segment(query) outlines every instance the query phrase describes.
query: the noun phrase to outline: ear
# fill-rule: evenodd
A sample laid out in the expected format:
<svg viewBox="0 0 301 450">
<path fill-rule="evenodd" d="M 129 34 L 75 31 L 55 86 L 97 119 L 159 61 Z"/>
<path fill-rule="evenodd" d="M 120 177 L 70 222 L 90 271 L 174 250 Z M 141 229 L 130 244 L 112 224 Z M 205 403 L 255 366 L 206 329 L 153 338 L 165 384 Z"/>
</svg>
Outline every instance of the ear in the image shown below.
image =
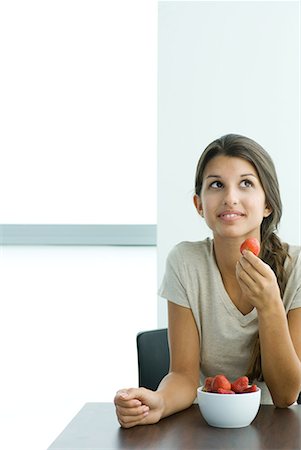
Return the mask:
<svg viewBox="0 0 301 450">
<path fill-rule="evenodd" d="M 264 210 L 264 218 L 268 217 L 272 212 L 272 208 L 270 208 L 267 204 Z"/>
<path fill-rule="evenodd" d="M 194 205 L 199 215 L 204 216 L 203 213 L 202 204 L 201 200 L 199 196 L 195 194 L 193 198 Z"/>
</svg>

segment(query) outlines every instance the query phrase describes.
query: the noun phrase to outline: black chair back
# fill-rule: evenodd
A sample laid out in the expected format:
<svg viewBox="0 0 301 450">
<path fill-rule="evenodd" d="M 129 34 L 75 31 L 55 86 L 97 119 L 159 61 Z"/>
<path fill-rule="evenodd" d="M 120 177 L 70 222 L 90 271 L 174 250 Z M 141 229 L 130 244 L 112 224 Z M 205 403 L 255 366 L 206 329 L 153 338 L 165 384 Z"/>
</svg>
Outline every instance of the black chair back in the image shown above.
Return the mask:
<svg viewBox="0 0 301 450">
<path fill-rule="evenodd" d="M 156 390 L 159 384 L 169 370 L 169 363 L 170 359 L 168 341 L 167 328 L 161 329 L 139 332 L 136 339 L 137 343 L 138 367 L 139 381 L 139 387 L 144 387 L 152 390 Z"/>
<path fill-rule="evenodd" d="M 169 370 L 170 358 L 168 342 L 168 336 L 167 329 L 161 329 L 139 332 L 136 339 L 137 343 L 139 386 L 140 387 L 144 387 L 152 390 L 156 390 L 161 381 L 168 372 Z M 297 402 L 301 405 L 301 394 L 300 392 Z"/>
</svg>

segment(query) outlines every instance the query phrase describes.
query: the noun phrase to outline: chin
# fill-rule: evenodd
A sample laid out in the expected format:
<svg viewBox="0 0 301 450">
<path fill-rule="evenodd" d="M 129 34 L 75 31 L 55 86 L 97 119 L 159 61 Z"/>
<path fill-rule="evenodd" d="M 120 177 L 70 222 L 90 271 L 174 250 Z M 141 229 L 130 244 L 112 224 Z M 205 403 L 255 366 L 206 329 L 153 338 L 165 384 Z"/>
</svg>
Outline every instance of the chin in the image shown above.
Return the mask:
<svg viewBox="0 0 301 450">
<path fill-rule="evenodd" d="M 233 229 L 228 229 L 230 230 L 223 230 L 219 232 L 213 232 L 213 236 L 225 239 L 239 239 L 243 240 L 248 237 L 252 236 L 257 237 L 258 235 L 258 230 L 241 230 L 241 231 Z M 260 237 L 260 232 L 259 235 Z"/>
</svg>

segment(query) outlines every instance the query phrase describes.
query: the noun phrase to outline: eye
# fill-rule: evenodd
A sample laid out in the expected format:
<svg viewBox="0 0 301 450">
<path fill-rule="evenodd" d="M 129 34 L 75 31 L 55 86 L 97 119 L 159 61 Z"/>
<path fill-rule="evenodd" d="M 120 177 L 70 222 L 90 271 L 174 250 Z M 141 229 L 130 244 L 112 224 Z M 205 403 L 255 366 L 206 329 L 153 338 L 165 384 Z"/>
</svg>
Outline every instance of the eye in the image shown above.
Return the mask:
<svg viewBox="0 0 301 450">
<path fill-rule="evenodd" d="M 221 189 L 223 187 L 223 183 L 222 182 L 217 180 L 217 181 L 212 182 L 210 185 L 211 188 L 216 189 Z"/>
<path fill-rule="evenodd" d="M 253 182 L 247 179 L 243 180 L 242 180 L 240 184 L 243 188 L 247 188 L 252 187 L 254 186 Z"/>
</svg>

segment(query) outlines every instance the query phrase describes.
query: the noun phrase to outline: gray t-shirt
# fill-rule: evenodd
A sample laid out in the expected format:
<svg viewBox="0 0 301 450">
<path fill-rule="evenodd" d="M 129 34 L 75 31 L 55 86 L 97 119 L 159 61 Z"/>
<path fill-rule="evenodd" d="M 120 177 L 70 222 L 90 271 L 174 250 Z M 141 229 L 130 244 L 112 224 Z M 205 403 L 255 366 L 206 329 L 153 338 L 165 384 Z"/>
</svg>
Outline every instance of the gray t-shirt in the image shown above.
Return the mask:
<svg viewBox="0 0 301 450">
<path fill-rule="evenodd" d="M 224 286 L 221 275 L 216 263 L 213 247 L 213 240 L 207 238 L 206 240 L 197 242 L 183 242 L 175 246 L 168 255 L 165 275 L 158 294 L 174 303 L 191 309 L 200 335 L 201 353 L 201 363 L 200 384 L 203 384 L 205 377 L 223 373 L 232 381 L 241 376 L 245 375 L 248 366 L 253 339 L 258 331 L 258 321 L 256 308 L 246 315 L 242 314 L 232 302 Z M 301 258 L 300 247 L 294 246 L 288 248 L 292 261 L 289 278 L 283 298 L 284 305 L 286 312 L 292 309 L 301 307 Z M 262 388 L 261 404 L 272 404 L 272 400 L 266 384 L 256 380 L 255 383 Z"/>
</svg>

